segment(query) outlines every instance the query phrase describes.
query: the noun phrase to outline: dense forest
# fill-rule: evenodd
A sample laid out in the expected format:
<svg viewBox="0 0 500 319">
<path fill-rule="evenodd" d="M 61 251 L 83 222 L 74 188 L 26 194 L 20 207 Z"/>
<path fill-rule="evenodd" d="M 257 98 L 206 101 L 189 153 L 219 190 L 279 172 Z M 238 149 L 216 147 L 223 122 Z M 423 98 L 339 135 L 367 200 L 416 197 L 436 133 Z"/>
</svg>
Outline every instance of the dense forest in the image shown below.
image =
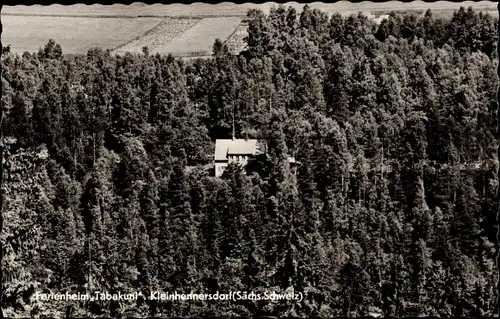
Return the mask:
<svg viewBox="0 0 500 319">
<path fill-rule="evenodd" d="M 96 48 L 83 55 L 68 55 L 52 39 L 37 53 L 14 54 L 5 46 L 2 55 L 4 161 L 3 210 L 3 307 L 5 316 L 94 316 L 98 315 L 151 316 L 238 315 L 359 316 L 375 312 L 385 315 L 489 315 L 497 309 L 495 256 L 497 164 L 495 142 L 497 18 L 463 7 L 450 18 L 437 18 L 429 11 L 422 15 L 393 13 L 378 25 L 361 14 L 343 17 L 304 7 L 302 12 L 281 6 L 272 9 L 268 15 L 256 10 L 248 11 L 248 50 L 233 56 L 222 41 L 215 41 L 212 58 L 187 61 L 170 56 L 150 55 L 146 47 L 143 54 L 116 56 Z M 206 293 L 237 291 L 292 291 L 304 293 L 301 301 L 153 301 L 143 297 L 136 301 L 41 301 L 33 297 L 35 292 L 82 293 L 100 290 L 112 293 L 167 291 Z M 233 119 L 237 136 L 267 140 L 268 152 L 256 170 L 246 173 L 232 164 L 220 179 L 213 176 L 211 168 L 215 138 L 231 138 Z M 291 168 L 286 155 L 293 155 L 300 164 Z"/>
</svg>

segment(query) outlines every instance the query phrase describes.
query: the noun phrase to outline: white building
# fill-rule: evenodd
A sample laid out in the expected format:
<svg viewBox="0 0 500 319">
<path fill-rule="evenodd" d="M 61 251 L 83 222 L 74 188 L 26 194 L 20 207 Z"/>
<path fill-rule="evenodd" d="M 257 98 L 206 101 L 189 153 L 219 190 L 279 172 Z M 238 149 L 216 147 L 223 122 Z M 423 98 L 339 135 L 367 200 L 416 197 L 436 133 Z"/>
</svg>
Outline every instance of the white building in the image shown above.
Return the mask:
<svg viewBox="0 0 500 319">
<path fill-rule="evenodd" d="M 235 162 L 243 166 L 247 164 L 249 159 L 253 158 L 255 155 L 262 154 L 262 150 L 258 139 L 217 139 L 215 146 L 215 156 L 214 160 L 215 168 L 215 176 L 218 177 L 222 175 L 229 163 Z"/>
<path fill-rule="evenodd" d="M 242 166 L 248 165 L 248 161 L 255 157 L 255 156 L 265 154 L 267 147 L 263 140 L 253 139 L 217 139 L 215 145 L 215 154 L 214 158 L 215 174 L 216 177 L 220 177 L 223 173 L 228 164 L 234 162 Z M 299 165 L 300 163 L 296 161 L 294 157 L 288 156 L 288 162 L 292 165 Z"/>
</svg>

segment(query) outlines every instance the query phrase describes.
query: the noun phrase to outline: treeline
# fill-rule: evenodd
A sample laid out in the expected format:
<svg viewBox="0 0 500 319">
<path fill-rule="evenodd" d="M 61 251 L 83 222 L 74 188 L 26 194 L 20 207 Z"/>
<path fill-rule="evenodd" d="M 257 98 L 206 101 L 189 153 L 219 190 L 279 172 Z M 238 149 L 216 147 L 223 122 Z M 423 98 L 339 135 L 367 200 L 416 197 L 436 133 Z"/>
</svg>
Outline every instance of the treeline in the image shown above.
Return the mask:
<svg viewBox="0 0 500 319">
<path fill-rule="evenodd" d="M 2 55 L 5 158 L 3 255 L 4 315 L 108 315 L 145 316 L 240 315 L 357 316 L 379 311 L 384 315 L 488 315 L 496 311 L 496 271 L 494 267 L 497 199 L 495 140 L 497 18 L 461 8 L 450 20 L 434 18 L 429 10 L 424 16 L 392 14 L 378 26 L 361 15 L 328 17 L 325 13 L 305 6 L 302 12 L 278 6 L 267 15 L 255 10 L 249 11 L 248 50 L 235 57 L 220 40 L 215 42 L 213 58 L 188 62 L 168 56 L 133 55 L 115 56 L 96 48 L 85 55 L 66 55 L 53 40 L 37 53 L 18 55 L 5 50 Z M 34 299 L 34 292 L 81 293 L 97 291 L 125 293 L 139 291 L 148 296 L 151 291 L 207 293 L 237 291 L 303 292 L 303 301 L 154 302 L 143 298 L 136 302 L 45 302 Z M 248 175 L 231 166 L 221 178 L 212 177 L 208 169 L 214 149 L 214 139 L 231 137 L 233 116 L 237 137 L 263 138 L 268 142 L 269 153 Z M 293 155 L 301 165 L 290 167 L 286 155 Z"/>
</svg>

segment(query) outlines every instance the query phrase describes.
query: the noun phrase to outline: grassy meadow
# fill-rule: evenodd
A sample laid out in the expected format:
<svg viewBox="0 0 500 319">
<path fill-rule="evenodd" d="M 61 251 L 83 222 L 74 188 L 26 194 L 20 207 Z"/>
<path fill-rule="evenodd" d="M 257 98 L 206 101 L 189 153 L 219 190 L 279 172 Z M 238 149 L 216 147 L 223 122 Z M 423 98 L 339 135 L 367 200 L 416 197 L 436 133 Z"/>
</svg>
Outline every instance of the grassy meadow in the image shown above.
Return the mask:
<svg viewBox="0 0 500 319">
<path fill-rule="evenodd" d="M 112 49 L 137 37 L 143 34 L 160 23 L 161 18 L 105 18 L 69 17 L 25 16 L 21 18 L 17 16 L 2 15 L 3 32 L 2 37 L 2 41 L 3 45 L 11 45 L 12 51 L 21 53 L 25 51 L 34 52 L 45 45 L 49 39 L 53 39 L 60 45 L 65 53 L 86 53 L 89 48 L 96 47 L 104 49 Z"/>
</svg>

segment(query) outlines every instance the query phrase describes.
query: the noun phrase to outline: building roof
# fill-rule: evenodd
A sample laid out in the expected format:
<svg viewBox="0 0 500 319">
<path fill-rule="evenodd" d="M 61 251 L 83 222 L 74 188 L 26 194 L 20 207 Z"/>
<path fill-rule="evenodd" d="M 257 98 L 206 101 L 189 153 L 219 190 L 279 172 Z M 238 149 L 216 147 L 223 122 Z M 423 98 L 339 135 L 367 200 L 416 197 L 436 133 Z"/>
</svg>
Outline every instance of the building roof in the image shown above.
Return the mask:
<svg viewBox="0 0 500 319">
<path fill-rule="evenodd" d="M 258 140 L 254 139 L 247 139 L 249 140 L 241 139 L 217 139 L 215 147 L 215 160 L 226 160 L 228 155 L 255 155 L 257 151 Z"/>
<path fill-rule="evenodd" d="M 235 140 L 229 145 L 228 152 L 229 155 L 240 155 L 244 154 L 247 155 L 251 155 L 255 154 L 257 144 L 257 140 L 250 140 L 238 139 L 240 140 Z"/>
</svg>

